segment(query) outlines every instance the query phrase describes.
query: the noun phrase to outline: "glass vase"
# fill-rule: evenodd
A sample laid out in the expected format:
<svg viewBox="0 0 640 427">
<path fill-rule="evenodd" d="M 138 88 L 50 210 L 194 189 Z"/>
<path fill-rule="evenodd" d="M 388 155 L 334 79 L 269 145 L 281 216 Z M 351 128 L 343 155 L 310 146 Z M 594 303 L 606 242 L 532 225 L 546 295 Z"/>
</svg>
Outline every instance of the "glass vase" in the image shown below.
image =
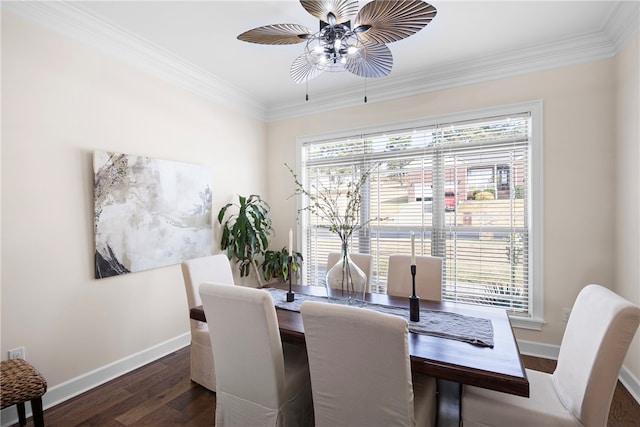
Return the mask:
<svg viewBox="0 0 640 427">
<path fill-rule="evenodd" d="M 340 258 L 337 263 L 327 271 L 325 283 L 328 298 L 330 302 L 352 305 L 363 306 L 367 280 L 366 274 L 350 259 L 347 243 L 342 243 Z"/>
</svg>

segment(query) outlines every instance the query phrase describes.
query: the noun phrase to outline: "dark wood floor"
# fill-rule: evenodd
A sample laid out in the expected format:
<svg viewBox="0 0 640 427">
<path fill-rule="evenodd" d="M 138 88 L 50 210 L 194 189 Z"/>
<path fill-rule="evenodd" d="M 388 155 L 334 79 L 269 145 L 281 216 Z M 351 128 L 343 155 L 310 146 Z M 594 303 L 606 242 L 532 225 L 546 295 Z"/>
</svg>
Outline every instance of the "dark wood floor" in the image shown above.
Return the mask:
<svg viewBox="0 0 640 427">
<path fill-rule="evenodd" d="M 45 411 L 45 422 L 48 427 L 95 426 L 107 427 L 136 426 L 214 426 L 215 394 L 189 380 L 189 349 L 188 347 L 141 368 Z M 640 406 L 619 382 L 613 398 L 608 427 L 628 427 L 640 425 Z M 551 373 L 555 367 L 555 361 L 526 356 L 522 356 L 526 367 Z"/>
</svg>

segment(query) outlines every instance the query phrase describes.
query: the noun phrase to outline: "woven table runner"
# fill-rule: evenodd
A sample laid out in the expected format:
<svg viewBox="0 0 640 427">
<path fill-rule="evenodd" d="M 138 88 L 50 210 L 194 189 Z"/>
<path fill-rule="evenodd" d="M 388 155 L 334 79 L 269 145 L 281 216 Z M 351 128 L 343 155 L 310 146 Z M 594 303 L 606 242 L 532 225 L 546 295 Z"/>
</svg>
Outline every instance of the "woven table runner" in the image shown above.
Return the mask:
<svg viewBox="0 0 640 427">
<path fill-rule="evenodd" d="M 440 311 L 420 309 L 420 321 L 416 322 L 407 320 L 409 331 L 416 333 L 423 334 L 466 342 L 477 346 L 494 347 L 492 323 L 490 319 L 480 318 Z M 286 302 L 286 295 L 287 291 L 275 288 L 264 288 L 271 293 L 275 306 L 281 309 L 299 312 L 302 301 L 312 301 L 329 302 L 326 297 L 308 295 L 296 293 L 294 302 Z M 409 308 L 387 306 L 367 302 L 362 307 L 388 314 L 396 315 L 408 319 L 409 315 Z"/>
</svg>

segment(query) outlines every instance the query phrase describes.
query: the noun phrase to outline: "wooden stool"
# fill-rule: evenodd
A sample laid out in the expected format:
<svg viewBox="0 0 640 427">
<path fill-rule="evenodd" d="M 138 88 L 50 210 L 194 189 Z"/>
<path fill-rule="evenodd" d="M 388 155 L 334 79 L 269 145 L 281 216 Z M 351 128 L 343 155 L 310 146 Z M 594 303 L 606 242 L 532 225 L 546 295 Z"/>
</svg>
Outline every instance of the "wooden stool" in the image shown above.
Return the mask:
<svg viewBox="0 0 640 427">
<path fill-rule="evenodd" d="M 34 425 L 38 427 L 44 427 L 44 422 L 42 402 L 42 397 L 47 389 L 47 383 L 45 378 L 33 367 L 23 359 L 13 359 L 1 362 L 0 383 L 0 393 L 1 409 L 14 405 L 17 405 L 20 426 L 26 425 L 25 408 L 25 402 L 30 401 L 33 414 Z"/>
</svg>

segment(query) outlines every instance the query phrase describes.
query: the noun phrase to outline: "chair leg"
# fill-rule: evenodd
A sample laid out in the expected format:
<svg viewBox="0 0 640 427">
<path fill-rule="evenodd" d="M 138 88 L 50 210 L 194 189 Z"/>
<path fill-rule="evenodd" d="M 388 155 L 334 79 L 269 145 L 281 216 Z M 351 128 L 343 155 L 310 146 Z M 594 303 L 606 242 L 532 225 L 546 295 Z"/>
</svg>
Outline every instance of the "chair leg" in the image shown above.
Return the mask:
<svg viewBox="0 0 640 427">
<path fill-rule="evenodd" d="M 22 402 L 16 404 L 18 413 L 19 423 L 20 426 L 24 426 L 26 425 L 25 406 L 24 402 Z"/>
<path fill-rule="evenodd" d="M 42 400 L 41 396 L 31 400 L 31 406 L 33 414 L 33 421 L 35 427 L 44 427 L 44 422 L 43 409 Z"/>
</svg>

